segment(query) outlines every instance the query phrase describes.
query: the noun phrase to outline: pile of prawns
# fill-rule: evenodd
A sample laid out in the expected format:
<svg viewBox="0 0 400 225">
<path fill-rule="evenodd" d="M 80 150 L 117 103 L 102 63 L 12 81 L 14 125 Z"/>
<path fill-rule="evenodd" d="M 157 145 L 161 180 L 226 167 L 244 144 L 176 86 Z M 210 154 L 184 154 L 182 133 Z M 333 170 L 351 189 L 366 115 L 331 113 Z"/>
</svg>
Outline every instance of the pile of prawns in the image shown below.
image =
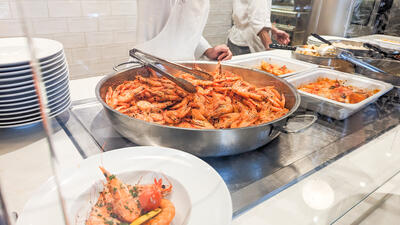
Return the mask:
<svg viewBox="0 0 400 225">
<path fill-rule="evenodd" d="M 167 195 L 172 191 L 172 184 L 166 185 L 162 184 L 162 179 L 154 179 L 154 184 L 140 185 L 127 185 L 120 181 L 116 176 L 111 174 L 101 166 L 100 168 L 107 180 L 96 204 L 93 206 L 85 225 L 169 225 L 175 216 L 175 208 L 172 202 L 164 198 Z"/>
<path fill-rule="evenodd" d="M 221 74 L 217 71 L 212 73 L 214 78 L 213 81 L 203 80 L 198 79 L 190 74 L 181 72 L 175 75 L 192 83 L 196 87 L 197 93 L 188 93 L 171 81 L 163 77 L 157 76 L 153 71 L 149 77 L 136 76 L 134 80 L 126 81 L 115 88 L 109 87 L 105 99 L 106 103 L 114 109 L 122 113 L 135 118 L 164 125 L 175 126 L 185 128 L 208 129 L 217 129 L 247 127 L 268 122 L 281 117 L 289 111 L 285 106 L 285 98 L 284 94 L 280 94 L 273 86 L 257 87 L 245 81 L 239 75 L 226 71 Z"/>
</svg>

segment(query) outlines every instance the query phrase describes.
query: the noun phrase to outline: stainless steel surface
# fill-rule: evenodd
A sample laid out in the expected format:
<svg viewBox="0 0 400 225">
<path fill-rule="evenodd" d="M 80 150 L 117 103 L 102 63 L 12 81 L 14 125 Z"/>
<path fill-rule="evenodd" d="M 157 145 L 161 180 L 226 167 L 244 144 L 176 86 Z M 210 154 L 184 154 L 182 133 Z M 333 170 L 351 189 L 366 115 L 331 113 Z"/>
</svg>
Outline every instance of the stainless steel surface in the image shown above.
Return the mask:
<svg viewBox="0 0 400 225">
<path fill-rule="evenodd" d="M 232 156 L 203 158 L 208 163 L 223 177 L 232 195 L 234 214 L 236 216 L 279 193 L 317 171 L 344 156 L 348 153 L 370 141 L 396 126 L 400 123 L 400 103 L 399 92 L 393 90 L 382 97 L 376 102 L 369 105 L 357 113 L 345 120 L 340 121 L 324 116 L 319 116 L 318 121 L 302 133 L 292 134 L 282 133 L 267 145 L 261 147 L 254 151 Z M 84 158 L 102 152 L 136 145 L 115 131 L 107 117 L 102 105 L 94 99 L 74 102 L 70 112 L 68 120 L 64 119 L 59 122 L 78 150 Z M 305 112 L 300 107 L 298 111 Z"/>
<path fill-rule="evenodd" d="M 198 156 L 221 156 L 237 154 L 253 150 L 271 141 L 271 136 L 274 127 L 279 126 L 284 126 L 288 117 L 292 115 L 297 109 L 300 103 L 300 97 L 295 88 L 283 79 L 260 71 L 243 67 L 227 65 L 221 65 L 222 71 L 230 71 L 243 77 L 244 80 L 256 86 L 266 86 L 271 85 L 276 87 L 287 98 L 285 107 L 290 110 L 285 116 L 265 124 L 249 127 L 230 129 L 204 129 L 206 130 L 183 128 L 160 125 L 155 123 L 151 123 L 124 115 L 108 106 L 104 101 L 105 96 L 109 87 L 115 87 L 124 81 L 133 79 L 139 73 L 145 69 L 141 67 L 132 68 L 122 72 L 110 75 L 102 79 L 98 84 L 96 88 L 96 97 L 101 102 L 112 125 L 118 132 L 133 142 L 142 145 L 158 145 L 180 149 Z M 185 63 L 184 66 L 196 66 L 206 71 L 215 71 L 218 67 L 217 62 L 198 62 L 194 63 Z"/>
<path fill-rule="evenodd" d="M 150 68 L 156 72 L 157 72 L 163 76 L 170 80 L 186 91 L 190 93 L 196 93 L 196 91 L 197 91 L 195 86 L 189 82 L 181 78 L 173 76 L 173 75 L 162 69 L 158 67 L 152 62 L 148 61 L 147 59 L 143 57 L 138 55 L 135 51 L 131 50 L 131 56 L 141 62 L 144 67 L 145 65 L 146 69 L 149 68 Z"/>
<path fill-rule="evenodd" d="M 335 57 L 329 57 L 315 56 L 307 55 L 296 52 L 292 52 L 292 58 L 303 61 L 319 65 L 319 67 L 332 69 L 337 70 L 344 72 L 354 73 L 354 66 L 350 63 L 346 61 L 339 59 Z"/>
<path fill-rule="evenodd" d="M 289 78 L 287 80 L 296 87 L 316 81 L 319 77 L 325 77 L 334 80 L 345 80 L 347 85 L 352 85 L 360 88 L 364 88 L 370 90 L 379 89 L 380 91 L 372 96 L 361 102 L 354 104 L 348 104 L 339 102 L 319 96 L 305 92 L 299 91 L 302 99 L 301 104 L 302 107 L 309 109 L 338 120 L 342 120 L 352 115 L 368 105 L 376 101 L 381 96 L 391 90 L 394 87 L 390 84 L 364 77 L 332 70 L 324 69 L 319 68 L 307 73 L 300 74 Z"/>
<path fill-rule="evenodd" d="M 312 2 L 312 0 L 272 0 L 272 8 L 275 9 L 279 9 L 291 11 L 307 11 L 311 10 Z"/>
</svg>

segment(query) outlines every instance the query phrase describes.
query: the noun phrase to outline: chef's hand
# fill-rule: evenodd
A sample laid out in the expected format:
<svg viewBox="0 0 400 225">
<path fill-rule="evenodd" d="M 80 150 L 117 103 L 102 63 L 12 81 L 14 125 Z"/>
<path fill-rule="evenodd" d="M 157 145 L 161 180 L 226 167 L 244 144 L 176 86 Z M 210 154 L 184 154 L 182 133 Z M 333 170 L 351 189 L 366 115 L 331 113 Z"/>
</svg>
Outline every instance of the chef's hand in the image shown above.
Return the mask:
<svg viewBox="0 0 400 225">
<path fill-rule="evenodd" d="M 204 55 L 211 60 L 216 60 L 221 61 L 228 60 L 232 58 L 232 53 L 228 47 L 226 45 L 222 44 L 223 45 L 219 45 L 212 47 L 214 48 L 209 48 L 205 51 Z"/>
<path fill-rule="evenodd" d="M 279 44 L 285 45 L 289 44 L 290 41 L 289 34 L 284 31 L 280 30 L 275 28 L 276 29 L 272 29 L 272 36 L 273 36 L 275 40 L 277 40 Z"/>
</svg>

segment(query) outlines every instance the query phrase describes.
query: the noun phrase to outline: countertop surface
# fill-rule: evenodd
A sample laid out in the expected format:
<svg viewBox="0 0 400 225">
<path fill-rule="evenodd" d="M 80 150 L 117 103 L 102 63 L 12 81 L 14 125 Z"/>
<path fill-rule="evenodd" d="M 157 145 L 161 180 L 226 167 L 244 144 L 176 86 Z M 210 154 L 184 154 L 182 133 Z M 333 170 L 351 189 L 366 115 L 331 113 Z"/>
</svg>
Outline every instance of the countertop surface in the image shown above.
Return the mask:
<svg viewBox="0 0 400 225">
<path fill-rule="evenodd" d="M 334 222 L 338 224 L 395 224 L 394 221 L 400 221 L 400 209 L 399 204 L 390 204 L 394 201 L 398 203 L 400 198 L 400 148 L 400 125 L 392 129 L 327 166 L 319 170 L 278 194 L 262 201 L 256 206 L 234 218 L 232 224 L 236 225 L 249 224 L 255 225 L 262 224 L 325 224 Z M 40 126 L 34 126 L 27 129 L 0 129 L 0 180 L 7 204 L 10 212 L 22 213 L 24 205 L 35 190 L 52 175 L 49 162 L 48 144 Z M 63 163 L 71 164 L 79 162 L 82 158 L 68 137 L 63 130 L 55 130 L 53 138 L 55 147 L 62 159 Z M 70 81 L 72 101 L 85 99 L 94 97 L 94 89 L 101 76 Z M 271 54 L 282 56 L 288 56 L 288 51 L 273 50 Z"/>
</svg>

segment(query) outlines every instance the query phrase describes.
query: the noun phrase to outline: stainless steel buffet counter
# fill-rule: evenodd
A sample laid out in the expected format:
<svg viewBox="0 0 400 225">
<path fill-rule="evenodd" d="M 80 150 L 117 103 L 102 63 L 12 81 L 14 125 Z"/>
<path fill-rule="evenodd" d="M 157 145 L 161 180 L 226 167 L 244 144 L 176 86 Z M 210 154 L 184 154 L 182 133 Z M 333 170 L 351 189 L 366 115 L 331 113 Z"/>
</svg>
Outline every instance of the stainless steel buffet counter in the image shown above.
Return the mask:
<svg viewBox="0 0 400 225">
<path fill-rule="evenodd" d="M 234 217 L 261 202 L 275 195 L 324 167 L 337 160 L 358 147 L 363 145 L 389 130 L 398 125 L 400 121 L 400 101 L 398 89 L 394 89 L 369 106 L 345 120 L 339 121 L 320 115 L 316 123 L 304 132 L 295 134 L 280 134 L 269 144 L 251 152 L 233 156 L 214 158 L 202 158 L 207 162 L 223 177 L 231 193 L 233 203 Z M 102 152 L 136 145 L 118 134 L 112 127 L 103 110 L 101 104 L 94 99 L 89 99 L 74 102 L 69 112 L 60 116 L 56 119 L 84 158 Z M 301 109 L 296 113 L 301 114 L 307 110 Z M 360 199 L 356 199 L 354 205 Z"/>
</svg>

